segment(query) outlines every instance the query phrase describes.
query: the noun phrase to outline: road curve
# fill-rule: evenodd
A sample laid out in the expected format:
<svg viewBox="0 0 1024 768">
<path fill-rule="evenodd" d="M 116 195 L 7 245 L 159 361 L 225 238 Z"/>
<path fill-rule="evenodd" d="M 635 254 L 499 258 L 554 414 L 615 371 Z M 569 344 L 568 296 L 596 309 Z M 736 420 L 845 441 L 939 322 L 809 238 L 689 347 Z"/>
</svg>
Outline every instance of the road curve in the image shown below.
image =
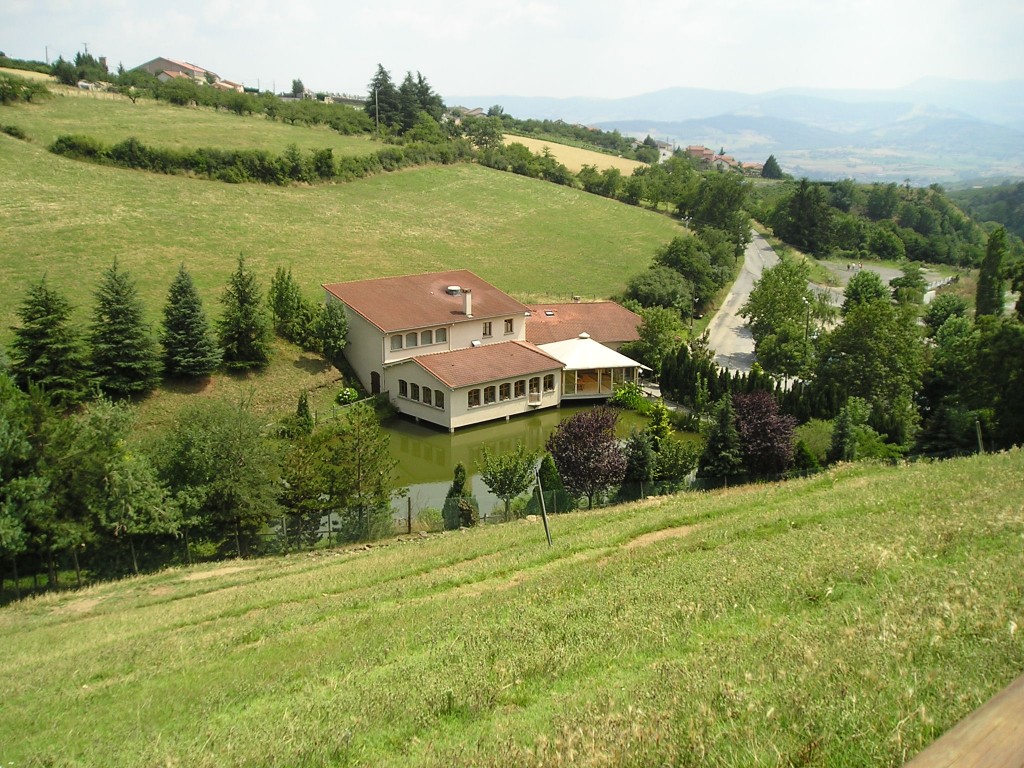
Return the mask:
<svg viewBox="0 0 1024 768">
<path fill-rule="evenodd" d="M 738 315 L 740 308 L 745 304 L 754 285 L 760 278 L 764 270 L 778 263 L 778 256 L 764 238 L 756 232 L 752 232 L 752 241 L 745 247 L 743 267 L 725 300 L 708 326 L 709 346 L 715 353 L 715 361 L 720 367 L 741 372 L 749 372 L 754 361 L 754 340 L 742 317 Z"/>
</svg>

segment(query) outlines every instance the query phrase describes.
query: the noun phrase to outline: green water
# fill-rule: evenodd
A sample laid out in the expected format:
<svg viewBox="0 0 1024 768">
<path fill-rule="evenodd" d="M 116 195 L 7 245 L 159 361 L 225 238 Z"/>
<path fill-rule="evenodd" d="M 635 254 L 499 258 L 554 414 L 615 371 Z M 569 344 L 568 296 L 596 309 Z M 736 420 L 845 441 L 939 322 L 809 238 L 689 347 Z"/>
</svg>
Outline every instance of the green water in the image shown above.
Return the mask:
<svg viewBox="0 0 1024 768">
<path fill-rule="evenodd" d="M 561 421 L 593 406 L 588 404 L 540 410 L 504 421 L 499 421 L 462 429 L 449 433 L 398 416 L 384 423 L 385 432 L 389 433 L 391 453 L 398 462 L 396 473 L 399 484 L 409 489 L 408 499 L 412 501 L 413 514 L 426 507 L 440 507 L 452 480 L 455 465 L 460 462 L 465 466 L 483 513 L 489 512 L 500 503 L 487 489 L 478 475 L 477 466 L 485 446 L 493 453 L 510 452 L 519 441 L 531 450 L 542 451 L 549 436 Z M 631 411 L 620 411 L 617 431 L 618 437 L 625 438 L 633 427 L 644 428 L 649 420 Z M 395 503 L 396 512 L 406 513 L 409 501 L 402 499 Z"/>
</svg>

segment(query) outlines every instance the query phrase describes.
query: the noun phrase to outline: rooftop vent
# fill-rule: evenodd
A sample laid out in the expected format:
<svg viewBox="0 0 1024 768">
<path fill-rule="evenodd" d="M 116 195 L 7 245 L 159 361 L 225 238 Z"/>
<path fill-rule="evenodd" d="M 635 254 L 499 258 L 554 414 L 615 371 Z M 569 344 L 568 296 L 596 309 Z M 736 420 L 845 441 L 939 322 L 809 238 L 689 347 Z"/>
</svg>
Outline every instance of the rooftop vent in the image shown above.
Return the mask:
<svg viewBox="0 0 1024 768">
<path fill-rule="evenodd" d="M 453 296 L 458 296 L 461 292 L 461 287 L 458 285 L 449 285 L 446 289 L 446 294 Z"/>
<path fill-rule="evenodd" d="M 546 317 L 553 317 L 555 314 L 555 312 L 551 310 L 545 310 L 544 314 L 545 314 Z"/>
</svg>

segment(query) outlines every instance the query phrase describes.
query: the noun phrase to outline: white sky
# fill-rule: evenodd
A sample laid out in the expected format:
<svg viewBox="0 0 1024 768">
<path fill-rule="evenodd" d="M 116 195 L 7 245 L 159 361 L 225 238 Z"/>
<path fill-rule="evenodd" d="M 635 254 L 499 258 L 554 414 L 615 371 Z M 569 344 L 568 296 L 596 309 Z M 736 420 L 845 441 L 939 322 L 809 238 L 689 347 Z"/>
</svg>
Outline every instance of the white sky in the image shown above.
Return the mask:
<svg viewBox="0 0 1024 768">
<path fill-rule="evenodd" d="M 363 93 L 380 62 L 399 83 L 407 70 L 420 71 L 443 97 L 482 95 L 623 97 L 679 86 L 758 93 L 784 87 L 895 88 L 927 76 L 990 81 L 1024 78 L 1024 47 L 1018 38 L 1024 28 L 1024 3 L 1019 0 L 649 0 L 644 3 L 604 0 L 333 0 L 169 0 L 1 0 L 0 5 L 0 50 L 16 58 L 73 57 L 87 42 L 89 52 L 130 68 L 158 56 L 185 60 L 251 86 L 288 90 L 294 77 L 312 89 Z"/>
</svg>

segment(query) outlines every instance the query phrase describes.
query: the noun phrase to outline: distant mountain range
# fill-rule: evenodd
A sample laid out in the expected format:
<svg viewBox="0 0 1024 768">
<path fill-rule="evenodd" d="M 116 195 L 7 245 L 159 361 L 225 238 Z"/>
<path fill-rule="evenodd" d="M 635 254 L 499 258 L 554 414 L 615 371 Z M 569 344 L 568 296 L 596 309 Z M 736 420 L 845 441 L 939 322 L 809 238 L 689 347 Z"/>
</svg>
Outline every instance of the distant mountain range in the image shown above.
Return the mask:
<svg viewBox="0 0 1024 768">
<path fill-rule="evenodd" d="M 861 181 L 910 179 L 913 184 L 951 183 L 983 178 L 1024 178 L 1024 80 L 989 83 L 928 78 L 903 88 L 883 90 L 786 89 L 758 95 L 690 88 L 674 88 L 620 99 L 465 96 L 448 99 L 449 103 L 485 107 L 498 104 L 516 118 L 557 119 L 618 131 L 641 138 L 647 135 L 680 145 L 703 144 L 717 151 L 722 148 L 742 161 L 762 161 L 773 153 L 787 173 L 821 179 L 852 177 Z"/>
</svg>

